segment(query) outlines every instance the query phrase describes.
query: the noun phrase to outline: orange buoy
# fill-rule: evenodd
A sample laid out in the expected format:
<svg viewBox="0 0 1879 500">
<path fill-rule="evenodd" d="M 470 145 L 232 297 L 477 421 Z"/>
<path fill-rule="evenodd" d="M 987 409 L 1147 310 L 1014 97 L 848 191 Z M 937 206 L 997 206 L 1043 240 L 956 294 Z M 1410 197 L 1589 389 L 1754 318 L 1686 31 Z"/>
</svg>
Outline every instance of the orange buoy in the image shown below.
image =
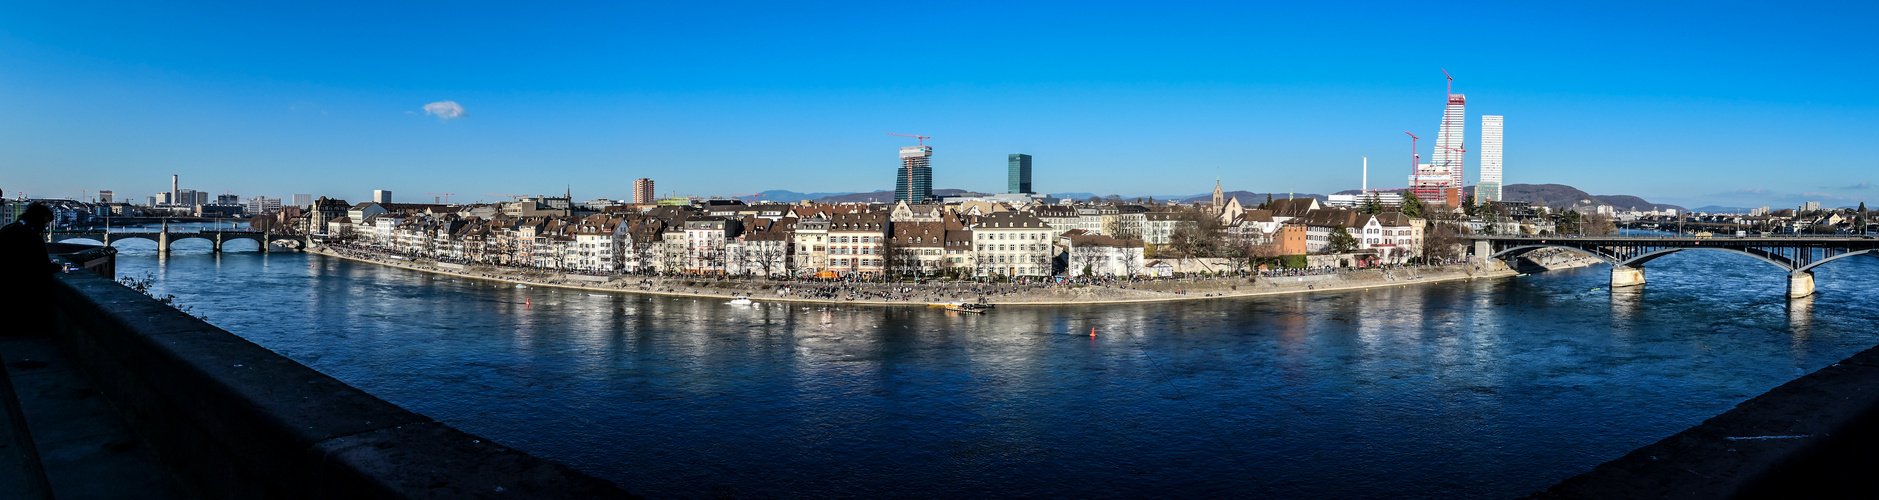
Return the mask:
<svg viewBox="0 0 1879 500">
<path fill-rule="evenodd" d="M 1090 335 L 1092 338 L 1096 337 L 1096 328 L 1092 327 Z"/>
</svg>

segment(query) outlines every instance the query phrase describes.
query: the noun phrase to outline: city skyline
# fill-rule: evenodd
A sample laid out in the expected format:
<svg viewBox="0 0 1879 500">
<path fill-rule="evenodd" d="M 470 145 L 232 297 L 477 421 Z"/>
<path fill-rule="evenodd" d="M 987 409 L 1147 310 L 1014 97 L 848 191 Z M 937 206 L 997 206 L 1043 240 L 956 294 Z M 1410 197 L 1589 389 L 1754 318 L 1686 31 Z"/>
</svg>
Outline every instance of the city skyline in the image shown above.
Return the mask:
<svg viewBox="0 0 1879 500">
<path fill-rule="evenodd" d="M 6 91 L 1 189 L 49 198 L 107 189 L 130 201 L 162 191 L 161 176 L 180 172 L 199 191 L 277 197 L 303 193 L 354 198 L 373 188 L 400 193 L 516 191 L 552 194 L 573 183 L 588 197 L 628 198 L 635 178 L 659 178 L 666 194 L 707 196 L 772 190 L 863 192 L 894 189 L 884 178 L 899 142 L 882 132 L 919 131 L 946 153 L 933 160 L 933 187 L 1001 193 L 1010 152 L 1036 156 L 1035 191 L 1141 195 L 1203 192 L 1218 175 L 1231 190 L 1328 193 L 1357 187 L 1361 156 L 1400 166 L 1403 129 L 1423 135 L 1422 154 L 1434 158 L 1428 120 L 1446 68 L 1479 115 L 1515 115 L 1519 127 L 1506 184 L 1568 184 L 1597 194 L 1630 194 L 1682 206 L 1786 206 L 1813 199 L 1834 207 L 1870 201 L 1875 99 L 1859 88 L 1873 74 L 1872 35 L 1856 27 L 1875 16 L 1865 5 L 1752 16 L 1722 8 L 1696 13 L 1652 6 L 1619 20 L 1586 9 L 1469 9 L 1461 13 L 1381 4 L 1360 15 L 1288 7 L 1256 12 L 1301 20 L 1295 25 L 1255 30 L 1182 12 L 1137 13 L 1101 4 L 1067 14 L 1041 7 L 934 9 L 938 27 L 919 63 L 907 66 L 881 11 L 791 12 L 759 8 L 725 17 L 695 11 L 541 12 L 454 10 L 439 24 L 414 24 L 424 7 L 382 7 L 347 14 L 251 9 L 125 7 L 98 17 L 77 6 L 23 5 L 0 24 L 0 88 Z M 1394 45 L 1380 27 L 1450 15 L 1482 29 L 1466 53 L 1437 60 Z M 1781 53 L 1780 86 L 1745 76 L 1737 61 Z M 1022 38 L 987 41 L 973 35 L 1011 23 L 1036 24 Z M 787 57 L 752 57 L 746 47 L 786 34 Z M 1681 15 L 1704 21 L 1635 31 L 1652 20 Z M 1401 177 L 1377 175 L 1371 188 L 1401 188 Z M 462 29 L 499 33 L 487 41 L 451 36 Z M 496 190 L 485 181 L 498 175 L 517 179 Z M 1092 27 L 1130 33 L 1111 40 Z"/>
</svg>

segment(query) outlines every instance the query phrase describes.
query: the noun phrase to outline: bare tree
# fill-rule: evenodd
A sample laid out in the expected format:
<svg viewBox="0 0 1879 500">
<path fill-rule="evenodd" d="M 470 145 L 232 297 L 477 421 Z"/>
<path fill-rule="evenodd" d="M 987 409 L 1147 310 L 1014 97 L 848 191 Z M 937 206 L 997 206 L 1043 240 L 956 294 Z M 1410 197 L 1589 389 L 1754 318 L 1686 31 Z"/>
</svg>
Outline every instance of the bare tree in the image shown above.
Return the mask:
<svg viewBox="0 0 1879 500">
<path fill-rule="evenodd" d="M 1141 271 L 1143 265 L 1141 253 L 1132 250 L 1133 247 L 1128 247 L 1124 246 L 1119 257 L 1119 262 L 1124 271 L 1126 276 L 1131 277 L 1138 275 Z"/>
<path fill-rule="evenodd" d="M 1615 230 L 1615 225 L 1612 216 L 1604 213 L 1596 212 L 1584 215 L 1583 229 L 1585 235 L 1611 235 Z"/>
<path fill-rule="evenodd" d="M 1187 257 L 1199 257 L 1209 255 L 1220 243 L 1223 226 L 1217 218 L 1197 210 L 1184 211 L 1181 218 L 1175 222 L 1175 228 L 1170 235 L 1168 246 Z"/>
<path fill-rule="evenodd" d="M 1432 223 L 1424 237 L 1425 256 L 1432 259 L 1452 259 L 1460 256 L 1462 241 L 1461 234 L 1454 225 L 1445 223 Z"/>
<path fill-rule="evenodd" d="M 756 267 L 760 269 L 764 276 L 773 276 L 780 268 L 787 265 L 782 261 L 788 258 L 788 252 L 784 240 L 760 240 L 751 243 L 755 245 L 750 250 L 750 258 L 754 260 Z"/>
</svg>

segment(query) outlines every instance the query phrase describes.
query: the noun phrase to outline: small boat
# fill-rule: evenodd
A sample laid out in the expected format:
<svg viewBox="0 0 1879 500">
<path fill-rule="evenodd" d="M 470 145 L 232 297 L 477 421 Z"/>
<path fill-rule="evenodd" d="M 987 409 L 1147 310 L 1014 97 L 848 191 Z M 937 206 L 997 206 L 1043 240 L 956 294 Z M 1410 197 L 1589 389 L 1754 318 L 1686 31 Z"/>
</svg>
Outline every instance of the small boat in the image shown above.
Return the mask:
<svg viewBox="0 0 1879 500">
<path fill-rule="evenodd" d="M 755 303 L 752 300 L 745 296 L 738 296 L 733 299 L 728 303 L 732 305 L 751 305 Z"/>
<path fill-rule="evenodd" d="M 515 285 L 515 288 L 528 288 L 527 285 L 522 284 L 519 284 Z"/>
<path fill-rule="evenodd" d="M 968 313 L 983 314 L 991 308 L 989 305 L 964 303 L 948 304 L 942 306 L 947 310 Z"/>
</svg>

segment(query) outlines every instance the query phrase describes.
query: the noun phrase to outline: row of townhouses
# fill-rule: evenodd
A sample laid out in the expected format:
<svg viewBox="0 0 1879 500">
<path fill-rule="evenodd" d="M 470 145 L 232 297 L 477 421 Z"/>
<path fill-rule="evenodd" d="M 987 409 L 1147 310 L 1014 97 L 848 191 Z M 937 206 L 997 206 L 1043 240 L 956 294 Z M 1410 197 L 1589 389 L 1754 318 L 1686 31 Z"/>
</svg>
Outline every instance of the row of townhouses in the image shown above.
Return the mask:
<svg viewBox="0 0 1879 500">
<path fill-rule="evenodd" d="M 1267 209 L 1245 210 L 1235 199 L 1188 207 L 1126 205 L 1064 206 L 1014 206 L 977 201 L 951 205 L 773 204 L 712 203 L 701 206 L 615 206 L 590 215 L 546 214 L 482 206 L 346 204 L 343 200 L 320 200 L 308 212 L 310 229 L 336 241 L 440 260 L 600 273 L 642 272 L 831 277 L 857 275 L 1049 276 L 1055 274 L 1140 275 L 1146 256 L 1170 251 L 1178 240 L 1206 237 L 1230 246 L 1263 246 L 1273 255 L 1321 253 L 1331 246 L 1331 233 L 1342 229 L 1358 242 L 1355 250 L 1391 263 L 1415 256 L 1422 240 L 1423 222 L 1399 214 L 1361 215 L 1353 211 L 1319 206 L 1316 199 L 1274 200 Z"/>
</svg>

